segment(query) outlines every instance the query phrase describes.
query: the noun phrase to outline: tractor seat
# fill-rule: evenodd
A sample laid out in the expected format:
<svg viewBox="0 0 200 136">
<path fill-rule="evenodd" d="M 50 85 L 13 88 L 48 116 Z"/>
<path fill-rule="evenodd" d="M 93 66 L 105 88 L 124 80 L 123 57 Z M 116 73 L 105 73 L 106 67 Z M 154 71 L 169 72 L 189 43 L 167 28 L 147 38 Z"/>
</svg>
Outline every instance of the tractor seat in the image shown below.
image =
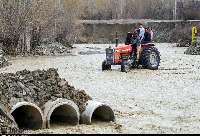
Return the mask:
<svg viewBox="0 0 200 136">
<path fill-rule="evenodd" d="M 127 45 L 131 44 L 132 33 L 130 32 L 128 32 L 125 43 L 125 45 Z"/>
<path fill-rule="evenodd" d="M 155 44 L 151 42 L 147 43 L 142 43 L 143 46 L 155 46 Z"/>
</svg>

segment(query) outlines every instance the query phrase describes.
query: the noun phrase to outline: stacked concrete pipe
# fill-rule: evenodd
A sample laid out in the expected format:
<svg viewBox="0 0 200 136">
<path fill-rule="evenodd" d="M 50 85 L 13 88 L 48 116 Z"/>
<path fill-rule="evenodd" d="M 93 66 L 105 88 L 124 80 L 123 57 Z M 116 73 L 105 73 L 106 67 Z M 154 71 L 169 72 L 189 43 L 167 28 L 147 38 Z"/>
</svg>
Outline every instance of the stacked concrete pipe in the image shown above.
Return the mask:
<svg viewBox="0 0 200 136">
<path fill-rule="evenodd" d="M 93 101 L 92 100 L 87 102 L 85 111 L 80 115 L 78 106 L 72 101 L 70 100 L 60 98 L 55 101 L 49 101 L 45 104 L 43 108 L 43 113 L 41 110 L 38 106 L 32 103 L 26 102 L 20 102 L 14 105 L 11 110 L 9 114 L 13 116 L 8 116 L 15 121 L 19 129 L 24 129 L 28 130 L 29 129 L 34 130 L 46 128 L 51 128 L 51 124 L 58 125 L 78 125 L 80 120 L 82 124 L 88 124 L 88 125 L 92 124 L 92 120 L 104 121 L 106 122 L 115 121 L 115 116 L 113 110 L 107 105 L 99 102 Z"/>
<path fill-rule="evenodd" d="M 88 125 L 92 124 L 92 120 L 95 119 L 99 121 L 104 121 L 106 122 L 115 121 L 115 116 L 113 111 L 110 107 L 110 106 L 107 105 L 99 102 L 93 101 L 88 101 L 87 104 L 86 109 L 81 115 L 81 122 L 82 124 L 86 124 Z"/>
<path fill-rule="evenodd" d="M 80 115 L 78 106 L 72 101 L 71 100 L 63 99 L 58 99 L 55 101 L 51 101 L 47 102 L 44 106 L 44 112 L 46 128 L 51 128 L 52 123 L 53 124 L 64 125 L 78 125 L 79 123 Z"/>
<path fill-rule="evenodd" d="M 65 125 L 75 125 L 79 124 L 80 117 L 79 110 L 78 106 L 72 101 L 65 99 L 58 99 L 55 101 L 50 101 L 45 104 L 43 112 L 42 111 L 38 106 L 32 103 L 26 102 L 20 102 L 13 106 L 10 112 L 11 116 L 10 115 L 10 119 L 13 119 L 19 129 L 32 130 L 34 130 L 46 128 L 50 128 L 51 126 L 51 124 L 56 124 L 57 122 L 60 126 L 61 123 Z"/>
<path fill-rule="evenodd" d="M 13 106 L 10 112 L 10 113 L 14 119 L 19 129 L 24 129 L 29 130 L 27 129 L 35 130 L 45 128 L 44 121 L 44 117 L 42 112 L 40 108 L 36 105 L 32 103 L 28 102 L 18 102 L 17 104 Z"/>
</svg>

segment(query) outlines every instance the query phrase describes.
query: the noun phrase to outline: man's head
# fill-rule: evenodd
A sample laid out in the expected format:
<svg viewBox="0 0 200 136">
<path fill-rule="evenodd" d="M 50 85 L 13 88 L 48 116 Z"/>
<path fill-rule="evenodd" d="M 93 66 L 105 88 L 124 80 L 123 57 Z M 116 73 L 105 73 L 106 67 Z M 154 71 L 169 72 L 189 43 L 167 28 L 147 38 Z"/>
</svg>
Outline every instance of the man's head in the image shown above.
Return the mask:
<svg viewBox="0 0 200 136">
<path fill-rule="evenodd" d="M 138 27 L 141 28 L 145 25 L 144 24 L 141 20 L 141 22 L 138 22 Z"/>
<path fill-rule="evenodd" d="M 138 37 L 138 33 L 137 30 L 133 32 L 133 38 L 137 38 Z"/>
<path fill-rule="evenodd" d="M 150 27 L 146 27 L 145 30 L 146 32 L 150 32 L 151 31 Z"/>
</svg>

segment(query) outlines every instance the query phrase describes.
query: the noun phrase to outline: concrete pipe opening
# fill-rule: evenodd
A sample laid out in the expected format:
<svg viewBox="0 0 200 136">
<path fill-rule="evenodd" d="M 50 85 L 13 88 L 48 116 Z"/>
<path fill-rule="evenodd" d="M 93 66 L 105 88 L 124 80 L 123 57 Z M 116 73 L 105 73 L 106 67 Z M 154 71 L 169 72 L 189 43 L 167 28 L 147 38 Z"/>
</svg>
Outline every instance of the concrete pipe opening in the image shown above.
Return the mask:
<svg viewBox="0 0 200 136">
<path fill-rule="evenodd" d="M 67 100 L 60 99 L 58 100 L 53 102 L 48 106 L 51 106 L 47 109 L 49 109 L 47 112 L 47 128 L 60 126 L 64 126 L 75 125 L 79 124 L 79 110 L 77 105 L 71 101 Z"/>
<path fill-rule="evenodd" d="M 91 119 L 92 122 L 95 121 L 93 122 L 98 121 L 96 122 L 100 121 L 105 122 L 114 121 L 114 114 L 111 108 L 107 106 L 103 105 L 103 106 L 98 107 L 94 112 Z"/>
<path fill-rule="evenodd" d="M 81 115 L 81 123 L 90 125 L 91 124 L 93 123 L 91 122 L 104 122 L 115 121 L 115 116 L 113 111 L 109 106 L 99 102 L 93 101 L 88 101 L 86 108 L 86 109 Z"/>
<path fill-rule="evenodd" d="M 69 125 L 77 125 L 78 123 L 78 117 L 76 113 L 76 110 L 72 107 L 68 105 L 64 104 L 66 105 L 62 105 L 56 108 L 51 115 L 50 120 L 50 125 L 54 126 L 55 125 L 60 125 L 64 126 Z"/>
<path fill-rule="evenodd" d="M 13 107 L 12 112 L 11 110 L 11 114 L 13 117 L 18 126 L 19 129 L 29 130 L 33 130 L 42 129 L 43 127 L 43 116 L 41 111 L 40 108 L 33 104 L 24 102 L 23 103 L 19 103 Z"/>
</svg>

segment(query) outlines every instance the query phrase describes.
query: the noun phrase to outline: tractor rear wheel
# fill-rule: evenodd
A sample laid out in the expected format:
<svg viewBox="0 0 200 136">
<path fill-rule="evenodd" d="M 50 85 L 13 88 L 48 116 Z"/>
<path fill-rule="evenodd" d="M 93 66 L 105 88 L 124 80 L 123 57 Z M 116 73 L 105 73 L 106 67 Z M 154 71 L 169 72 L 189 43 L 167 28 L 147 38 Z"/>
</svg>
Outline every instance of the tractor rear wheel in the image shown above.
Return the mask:
<svg viewBox="0 0 200 136">
<path fill-rule="evenodd" d="M 144 49 L 141 57 L 141 63 L 143 67 L 151 70 L 157 70 L 160 65 L 160 53 L 157 48 L 153 47 L 148 48 Z"/>
<path fill-rule="evenodd" d="M 102 65 L 102 69 L 103 71 L 107 70 L 111 70 L 111 65 L 108 65 L 106 61 L 103 61 Z"/>
</svg>

